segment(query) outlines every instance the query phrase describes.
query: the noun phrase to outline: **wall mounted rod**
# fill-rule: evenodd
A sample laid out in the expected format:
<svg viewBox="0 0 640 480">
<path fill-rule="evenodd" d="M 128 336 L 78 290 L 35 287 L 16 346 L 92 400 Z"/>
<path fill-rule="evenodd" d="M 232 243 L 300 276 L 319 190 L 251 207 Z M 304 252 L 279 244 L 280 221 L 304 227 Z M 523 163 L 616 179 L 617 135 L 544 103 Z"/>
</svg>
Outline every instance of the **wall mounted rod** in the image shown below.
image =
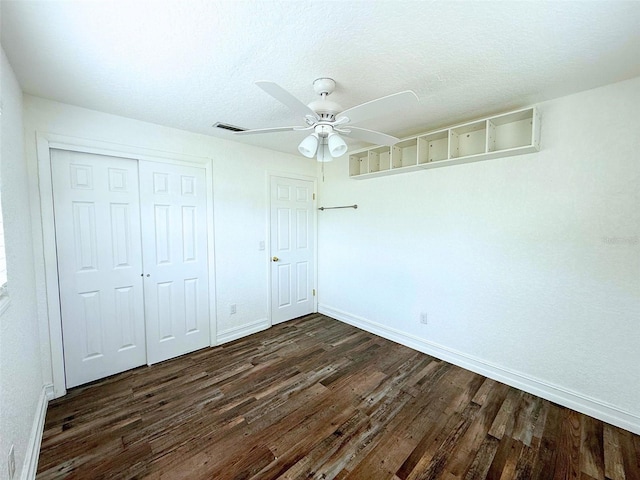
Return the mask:
<svg viewBox="0 0 640 480">
<path fill-rule="evenodd" d="M 325 211 L 323 210 L 335 209 L 339 209 L 350 208 L 357 209 L 359 205 L 355 204 L 353 205 L 344 206 L 326 207 L 319 207 L 318 210 Z"/>
</svg>

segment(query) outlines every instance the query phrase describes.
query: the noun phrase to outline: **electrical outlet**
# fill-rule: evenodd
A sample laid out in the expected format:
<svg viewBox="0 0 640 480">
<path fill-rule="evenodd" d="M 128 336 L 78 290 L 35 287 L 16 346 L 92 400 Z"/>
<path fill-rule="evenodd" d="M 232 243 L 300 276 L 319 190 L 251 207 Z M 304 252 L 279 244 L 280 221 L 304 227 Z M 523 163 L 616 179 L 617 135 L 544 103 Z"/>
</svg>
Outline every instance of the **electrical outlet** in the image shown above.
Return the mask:
<svg viewBox="0 0 640 480">
<path fill-rule="evenodd" d="M 8 477 L 10 480 L 14 478 L 15 474 L 15 460 L 14 445 L 11 445 L 10 451 L 8 457 L 8 472 L 9 476 Z"/>
<path fill-rule="evenodd" d="M 420 317 L 420 323 L 423 324 L 427 324 L 428 322 L 428 317 L 426 312 L 421 312 Z"/>
<path fill-rule="evenodd" d="M 236 314 L 237 308 L 236 309 L 236 304 L 231 304 L 230 307 L 230 314 Z"/>
</svg>

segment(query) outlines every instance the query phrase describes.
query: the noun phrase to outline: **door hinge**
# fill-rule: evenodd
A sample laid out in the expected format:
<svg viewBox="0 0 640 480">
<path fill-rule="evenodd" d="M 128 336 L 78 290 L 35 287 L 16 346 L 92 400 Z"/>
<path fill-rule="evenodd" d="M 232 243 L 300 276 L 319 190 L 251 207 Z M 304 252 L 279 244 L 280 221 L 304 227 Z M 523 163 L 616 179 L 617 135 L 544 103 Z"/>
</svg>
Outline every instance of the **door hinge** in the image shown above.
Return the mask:
<svg viewBox="0 0 640 480">
<path fill-rule="evenodd" d="M 312 290 L 313 296 L 316 296 L 316 290 L 314 289 Z"/>
<path fill-rule="evenodd" d="M 315 192 L 314 194 L 313 192 L 313 200 L 315 200 L 316 196 Z"/>
</svg>

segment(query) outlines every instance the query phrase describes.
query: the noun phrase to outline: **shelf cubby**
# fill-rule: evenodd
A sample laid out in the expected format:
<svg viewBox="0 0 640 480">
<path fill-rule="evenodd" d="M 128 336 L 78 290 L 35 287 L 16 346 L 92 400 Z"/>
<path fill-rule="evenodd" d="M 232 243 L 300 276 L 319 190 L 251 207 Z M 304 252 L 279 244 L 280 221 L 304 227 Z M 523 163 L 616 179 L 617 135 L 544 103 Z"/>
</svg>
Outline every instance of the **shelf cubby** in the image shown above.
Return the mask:
<svg viewBox="0 0 640 480">
<path fill-rule="evenodd" d="M 349 168 L 350 176 L 357 176 L 367 174 L 369 173 L 368 164 L 368 152 L 367 151 L 363 152 L 360 152 L 349 156 Z"/>
<path fill-rule="evenodd" d="M 448 141 L 448 130 L 444 130 L 430 134 L 418 137 L 418 164 L 423 164 L 447 159 L 449 146 Z"/>
<path fill-rule="evenodd" d="M 486 152 L 486 137 L 487 121 L 485 120 L 449 129 L 449 158 L 456 158 L 480 154 Z"/>
<path fill-rule="evenodd" d="M 361 179 L 431 168 L 435 168 L 535 152 L 540 149 L 540 116 L 535 106 L 494 116 L 406 138 L 391 147 L 377 146 L 353 152 L 349 157 L 349 175 L 355 179 Z"/>
<path fill-rule="evenodd" d="M 533 110 L 528 110 L 494 117 L 488 120 L 487 143 L 490 152 L 515 148 L 532 144 Z"/>
<path fill-rule="evenodd" d="M 417 164 L 417 138 L 412 138 L 402 141 L 391 147 L 391 165 L 393 169 L 413 166 Z"/>
<path fill-rule="evenodd" d="M 391 148 L 387 146 L 373 149 L 368 151 L 368 163 L 369 173 L 371 173 L 388 170 L 390 169 L 391 161 Z"/>
</svg>

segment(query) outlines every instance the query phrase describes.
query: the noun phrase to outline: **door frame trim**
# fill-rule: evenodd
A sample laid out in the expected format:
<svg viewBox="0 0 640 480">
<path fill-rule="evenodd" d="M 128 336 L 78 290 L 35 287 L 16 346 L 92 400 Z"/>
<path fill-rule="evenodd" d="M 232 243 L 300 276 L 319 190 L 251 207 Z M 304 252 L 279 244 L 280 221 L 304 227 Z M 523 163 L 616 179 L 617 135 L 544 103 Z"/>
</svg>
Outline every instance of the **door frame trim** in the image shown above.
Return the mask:
<svg viewBox="0 0 640 480">
<path fill-rule="evenodd" d="M 312 220 L 314 227 L 314 250 L 313 261 L 314 265 L 313 288 L 317 290 L 313 300 L 313 313 L 318 311 L 318 247 L 318 211 L 317 206 L 318 202 L 317 187 L 317 177 L 287 172 L 283 172 L 272 170 L 266 170 L 266 177 L 266 254 L 265 259 L 267 266 L 266 270 L 268 290 L 267 294 L 268 300 L 268 322 L 270 327 L 274 326 L 272 316 L 272 291 L 271 258 L 271 181 L 272 177 L 280 177 L 298 180 L 310 181 L 313 185 L 313 193 L 316 197 L 313 201 L 313 213 Z"/>
<path fill-rule="evenodd" d="M 31 198 L 35 201 L 39 196 L 40 212 L 40 228 L 33 228 L 34 249 L 38 245 L 42 245 L 43 263 L 36 266 L 36 275 L 43 275 L 46 306 L 45 318 L 40 320 L 41 329 L 46 325 L 48 331 L 40 334 L 41 341 L 48 341 L 54 397 L 58 398 L 66 394 L 66 388 L 62 336 L 62 323 L 60 307 L 56 243 L 53 202 L 53 192 L 50 149 L 55 149 L 86 153 L 138 160 L 143 160 L 204 168 L 207 176 L 207 216 L 209 289 L 210 346 L 216 345 L 216 330 L 217 324 L 216 307 L 213 191 L 213 167 L 211 158 L 186 155 L 182 153 L 166 152 L 90 139 L 60 135 L 44 132 L 36 132 L 36 150 L 38 183 Z M 43 345 L 42 352 L 46 350 Z"/>
</svg>

